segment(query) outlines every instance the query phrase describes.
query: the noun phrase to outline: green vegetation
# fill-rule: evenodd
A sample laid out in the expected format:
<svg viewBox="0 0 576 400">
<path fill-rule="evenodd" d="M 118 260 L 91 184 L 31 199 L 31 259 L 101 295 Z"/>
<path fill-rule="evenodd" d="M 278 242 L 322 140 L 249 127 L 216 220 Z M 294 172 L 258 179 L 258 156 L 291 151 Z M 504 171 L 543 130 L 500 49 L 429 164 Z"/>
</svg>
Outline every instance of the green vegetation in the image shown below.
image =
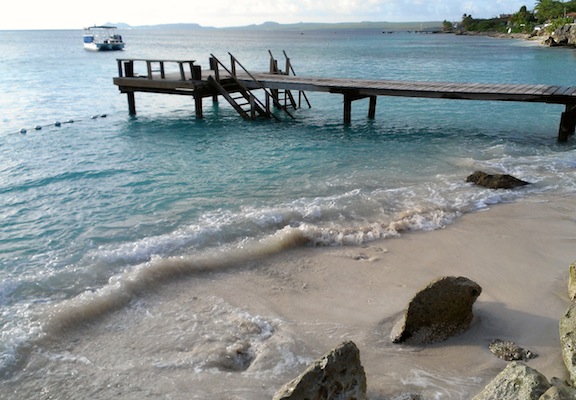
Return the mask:
<svg viewBox="0 0 576 400">
<path fill-rule="evenodd" d="M 576 12 L 576 0 L 565 1 L 555 0 L 538 0 L 533 11 L 528 10 L 526 6 L 522 6 L 518 12 L 508 15 L 503 15 L 489 19 L 475 19 L 470 15 L 464 14 L 462 20 L 458 25 L 463 29 L 469 31 L 490 32 L 523 33 L 531 33 L 537 25 L 549 24 L 547 29 L 552 30 L 559 26 L 569 23 L 574 23 L 574 17 L 569 18 L 567 15 Z"/>
</svg>

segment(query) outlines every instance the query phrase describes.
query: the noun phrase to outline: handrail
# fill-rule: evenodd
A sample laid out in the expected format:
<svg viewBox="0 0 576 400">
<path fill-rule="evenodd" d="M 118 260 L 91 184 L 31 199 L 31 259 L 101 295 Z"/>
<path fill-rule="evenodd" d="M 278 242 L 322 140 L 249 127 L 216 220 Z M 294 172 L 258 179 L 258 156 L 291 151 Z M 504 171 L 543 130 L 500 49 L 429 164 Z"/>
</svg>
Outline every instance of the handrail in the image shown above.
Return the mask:
<svg viewBox="0 0 576 400">
<path fill-rule="evenodd" d="M 288 76 L 290 71 L 294 77 L 296 74 L 294 70 L 290 61 L 290 59 L 287 55 L 286 51 L 284 50 L 283 49 L 283 53 L 286 59 L 287 71 Z M 311 108 L 311 105 L 309 101 L 305 92 L 301 90 L 298 92 L 301 93 L 305 100 L 309 108 Z"/>
<path fill-rule="evenodd" d="M 178 64 L 181 80 L 186 80 L 186 76 L 184 68 L 184 64 L 188 64 L 190 69 L 191 78 L 194 79 L 195 75 L 196 75 L 195 70 L 201 67 L 194 65 L 195 60 L 167 60 L 145 59 L 134 58 L 130 59 L 117 59 L 118 67 L 119 77 L 133 77 L 134 70 L 133 69 L 134 62 L 146 62 L 147 78 L 151 80 L 153 79 L 152 72 L 159 71 L 161 80 L 166 78 L 164 63 L 174 63 Z M 152 63 L 159 63 L 159 70 L 152 70 Z M 129 68 L 128 65 L 132 65 Z"/>
<path fill-rule="evenodd" d="M 290 75 L 291 72 L 293 76 L 297 76 L 295 72 L 290 61 L 290 59 L 287 55 L 286 51 L 282 50 L 286 60 L 286 70 L 282 71 L 278 68 L 278 64 L 271 51 L 272 50 L 268 50 L 270 57 L 270 65 L 271 73 L 286 75 Z M 311 105 L 308 99 L 306 94 L 303 90 L 299 90 L 298 93 L 299 97 L 298 102 L 298 107 L 302 106 L 301 105 L 301 99 L 303 96 L 309 108 L 311 108 Z"/>
<path fill-rule="evenodd" d="M 273 99 L 273 103 L 280 109 L 282 110 L 292 118 L 295 119 L 295 117 L 284 107 L 278 102 L 276 98 L 269 93 L 267 88 L 252 75 L 231 53 L 227 53 L 230 55 L 233 68 L 234 72 L 234 76 L 236 79 L 235 68 L 235 63 L 237 63 L 244 71 L 261 89 L 265 91 L 266 95 L 271 97 Z"/>
</svg>

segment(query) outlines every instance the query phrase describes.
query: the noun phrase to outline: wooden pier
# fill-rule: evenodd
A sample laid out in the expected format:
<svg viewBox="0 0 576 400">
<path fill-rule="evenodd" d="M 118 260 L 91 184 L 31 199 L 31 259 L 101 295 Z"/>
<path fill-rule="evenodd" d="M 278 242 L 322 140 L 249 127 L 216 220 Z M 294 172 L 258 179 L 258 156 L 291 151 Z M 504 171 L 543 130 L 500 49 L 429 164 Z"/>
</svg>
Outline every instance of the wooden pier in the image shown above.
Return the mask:
<svg viewBox="0 0 576 400">
<path fill-rule="evenodd" d="M 204 70 L 192 60 L 117 59 L 119 76 L 113 79 L 121 93 L 127 94 L 130 115 L 136 115 L 134 92 L 144 92 L 185 95 L 194 97 L 196 116 L 201 119 L 203 98 L 211 97 L 216 102 L 220 96 L 227 100 L 243 118 L 250 119 L 261 117 L 280 119 L 273 110 L 278 110 L 286 116 L 292 118 L 290 111 L 301 107 L 303 102 L 310 107 L 305 91 L 314 91 L 343 95 L 343 113 L 344 123 L 351 123 L 352 101 L 369 98 L 368 118 L 374 118 L 378 96 L 392 96 L 447 99 L 544 103 L 565 105 L 565 110 L 561 114 L 557 141 L 566 142 L 576 129 L 576 86 L 564 86 L 533 84 L 495 84 L 473 83 L 420 82 L 390 80 L 372 80 L 297 76 L 285 52 L 285 68 L 279 68 L 277 61 L 270 52 L 270 66 L 267 72 L 250 72 L 230 53 L 230 63 L 226 65 L 212 55 L 209 61 L 210 68 Z"/>
</svg>

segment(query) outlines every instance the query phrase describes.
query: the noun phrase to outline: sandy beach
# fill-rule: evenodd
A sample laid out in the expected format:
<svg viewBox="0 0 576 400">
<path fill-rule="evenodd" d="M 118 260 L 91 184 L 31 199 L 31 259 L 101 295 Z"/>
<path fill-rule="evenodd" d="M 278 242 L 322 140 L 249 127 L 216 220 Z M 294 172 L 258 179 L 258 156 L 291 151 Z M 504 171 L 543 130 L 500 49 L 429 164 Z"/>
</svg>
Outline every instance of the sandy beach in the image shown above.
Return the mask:
<svg viewBox="0 0 576 400">
<path fill-rule="evenodd" d="M 300 248 L 266 258 L 252 260 L 233 269 L 206 271 L 144 292 L 128 306 L 59 335 L 33 351 L 24 372 L 13 377 L 0 398 L 23 398 L 38 390 L 81 398 L 158 398 L 269 399 L 283 383 L 298 375 L 308 364 L 346 339 L 354 341 L 359 348 L 367 377 L 369 399 L 386 400 L 403 393 L 419 393 L 423 399 L 468 399 L 480 391 L 507 364 L 490 353 L 487 345 L 495 338 L 511 340 L 540 355 L 527 363 L 549 377 L 566 378 L 559 345 L 558 322 L 569 303 L 566 290 L 569 264 L 576 259 L 576 206 L 571 198 L 548 198 L 543 196 L 511 204 L 502 204 L 464 216 L 444 229 L 431 232 L 404 233 L 401 237 L 371 243 L 362 247 Z M 466 276 L 482 286 L 483 291 L 474 307 L 475 318 L 469 331 L 442 343 L 420 347 L 393 345 L 388 337 L 393 323 L 413 295 L 432 280 L 447 275 Z M 212 314 L 212 324 L 201 323 L 203 311 Z M 213 360 L 199 368 L 198 359 Z M 252 359 L 242 359 L 250 352 Z"/>
<path fill-rule="evenodd" d="M 305 249 L 294 251 L 263 269 L 252 269 L 249 274 L 258 276 L 245 282 L 232 282 L 233 287 L 243 287 L 242 294 L 229 300 L 238 306 L 249 304 L 260 312 L 271 310 L 298 325 L 338 326 L 340 330 L 326 337 L 323 343 L 314 343 L 313 353 L 320 354 L 344 339 L 354 340 L 359 347 L 367 375 L 370 399 L 382 399 L 404 392 L 420 393 L 425 398 L 470 398 L 507 364 L 489 352 L 488 345 L 495 338 L 510 340 L 537 353 L 539 357 L 527 363 L 549 377 L 566 378 L 559 346 L 558 321 L 569 304 L 566 290 L 569 264 L 576 259 L 576 206 L 571 199 L 541 197 L 517 203 L 496 205 L 487 210 L 466 215 L 443 230 L 403 234 L 401 238 L 372 243 L 360 248 Z M 468 332 L 440 344 L 419 348 L 391 345 L 388 335 L 393 322 L 413 295 L 433 279 L 449 275 L 468 277 L 482 286 L 483 292 L 474 307 L 475 321 Z M 454 390 L 449 394 L 440 389 L 443 385 Z"/>
</svg>

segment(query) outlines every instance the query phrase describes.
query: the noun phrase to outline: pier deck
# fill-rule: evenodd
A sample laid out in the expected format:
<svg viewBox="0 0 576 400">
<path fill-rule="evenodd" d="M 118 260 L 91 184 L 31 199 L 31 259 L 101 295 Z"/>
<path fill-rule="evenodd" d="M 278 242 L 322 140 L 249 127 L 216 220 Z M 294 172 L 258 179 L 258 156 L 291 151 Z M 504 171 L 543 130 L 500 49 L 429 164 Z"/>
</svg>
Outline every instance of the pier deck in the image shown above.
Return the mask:
<svg viewBox="0 0 576 400">
<path fill-rule="evenodd" d="M 244 112 L 246 116 L 256 117 L 258 114 L 270 116 L 269 110 L 271 100 L 277 108 L 287 108 L 286 98 L 291 98 L 290 105 L 297 109 L 302 101 L 295 102 L 291 91 L 296 91 L 301 94 L 307 91 L 323 92 L 344 95 L 344 122 L 349 124 L 351 117 L 351 106 L 353 101 L 365 98 L 370 98 L 368 117 L 374 118 L 375 114 L 376 100 L 378 96 L 391 96 L 470 100 L 528 102 L 566 105 L 561 117 L 557 140 L 564 142 L 574 133 L 576 125 L 576 86 L 568 86 L 533 84 L 501 84 L 382 80 L 374 80 L 343 78 L 305 77 L 295 75 L 287 58 L 285 71 L 280 71 L 277 66 L 277 61 L 271 58 L 270 72 L 251 72 L 236 66 L 241 65 L 231 55 L 231 67 L 228 68 L 214 58 L 210 59 L 210 69 L 203 70 L 191 60 L 118 60 L 119 76 L 113 80 L 122 93 L 127 93 L 130 113 L 135 114 L 134 92 L 148 92 L 187 95 L 195 97 L 196 116 L 202 118 L 202 98 L 211 97 L 216 101 L 218 95 L 223 95 L 243 115 L 242 108 L 231 95 L 238 92 L 245 98 L 251 110 Z M 143 75 L 134 73 L 134 65 L 137 61 L 145 63 L 146 69 Z M 262 102 L 256 99 L 252 91 L 263 90 L 266 96 Z M 164 67 L 168 62 L 175 66 L 174 71 L 170 72 Z M 284 102 L 279 101 L 284 94 Z"/>
</svg>

